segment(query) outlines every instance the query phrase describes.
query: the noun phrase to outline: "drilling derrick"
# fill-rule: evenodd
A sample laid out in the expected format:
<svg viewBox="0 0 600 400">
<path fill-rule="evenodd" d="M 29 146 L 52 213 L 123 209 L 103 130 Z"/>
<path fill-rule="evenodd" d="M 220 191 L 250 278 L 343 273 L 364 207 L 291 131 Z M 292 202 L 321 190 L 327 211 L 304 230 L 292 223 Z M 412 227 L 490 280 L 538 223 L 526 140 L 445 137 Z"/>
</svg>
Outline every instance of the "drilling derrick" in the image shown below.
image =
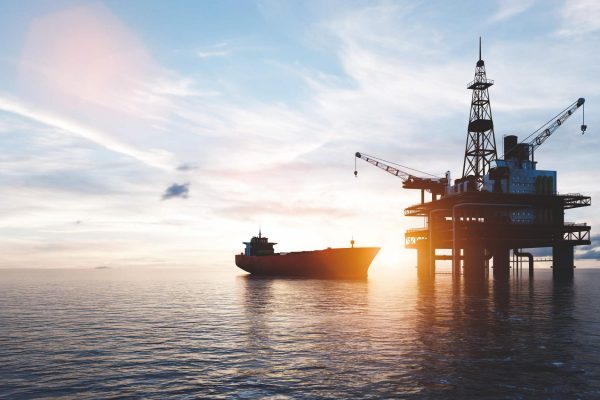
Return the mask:
<svg viewBox="0 0 600 400">
<path fill-rule="evenodd" d="M 486 75 L 485 64 L 481 57 L 481 37 L 479 40 L 479 59 L 476 64 L 474 80 L 468 84 L 467 88 L 472 90 L 472 98 L 468 128 L 468 132 L 465 150 L 462 179 L 465 180 L 475 180 L 475 185 L 479 188 L 483 182 L 483 176 L 488 172 L 491 162 L 497 158 L 496 146 L 491 108 L 488 89 L 494 84 L 493 80 L 487 79 Z"/>
</svg>

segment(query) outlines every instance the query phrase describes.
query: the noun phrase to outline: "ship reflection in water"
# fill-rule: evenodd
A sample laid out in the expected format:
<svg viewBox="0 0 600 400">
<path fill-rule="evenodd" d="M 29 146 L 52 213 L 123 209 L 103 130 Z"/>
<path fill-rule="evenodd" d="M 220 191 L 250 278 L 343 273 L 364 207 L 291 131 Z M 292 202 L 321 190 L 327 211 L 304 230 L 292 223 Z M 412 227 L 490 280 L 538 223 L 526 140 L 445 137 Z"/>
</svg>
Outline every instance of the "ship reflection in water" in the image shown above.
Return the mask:
<svg viewBox="0 0 600 400">
<path fill-rule="evenodd" d="M 217 268 L 205 268 L 200 271 L 156 271 L 143 274 L 113 270 L 0 272 L 0 372 L 3 394 L 9 397 L 61 396 L 82 398 L 90 397 L 133 396 L 163 398 L 167 396 L 255 398 L 273 396 L 299 398 L 596 398 L 600 395 L 600 346 L 597 286 L 600 282 L 600 270 L 579 270 L 573 283 L 554 284 L 549 270 L 536 271 L 535 281 L 518 277 L 501 286 L 492 280 L 475 286 L 453 285 L 451 275 L 437 275 L 435 283 L 418 281 L 412 268 L 403 268 L 403 272 L 374 270 L 368 279 L 336 280 L 256 277 Z"/>
</svg>

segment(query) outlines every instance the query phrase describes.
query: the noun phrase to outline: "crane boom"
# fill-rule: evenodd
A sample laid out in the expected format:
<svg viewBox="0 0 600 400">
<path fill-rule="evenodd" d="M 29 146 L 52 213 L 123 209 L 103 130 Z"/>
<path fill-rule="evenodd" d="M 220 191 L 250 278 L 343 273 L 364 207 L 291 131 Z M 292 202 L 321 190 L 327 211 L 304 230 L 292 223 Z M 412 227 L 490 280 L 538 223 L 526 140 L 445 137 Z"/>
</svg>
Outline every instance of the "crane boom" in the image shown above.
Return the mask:
<svg viewBox="0 0 600 400">
<path fill-rule="evenodd" d="M 419 189 L 422 191 L 428 191 L 435 197 L 438 195 L 445 195 L 449 180 L 449 171 L 444 178 L 436 177 L 433 175 L 420 171 L 417 172 L 433 176 L 430 178 L 425 178 L 416 176 L 400 169 L 392 166 L 377 157 L 369 156 L 356 151 L 355 157 L 363 160 L 403 180 L 403 188 L 410 189 Z M 355 167 L 354 175 L 357 176 L 357 171 Z M 413 170 L 412 168 L 404 167 L 405 168 Z M 424 201 L 422 196 L 422 202 Z"/>
<path fill-rule="evenodd" d="M 406 172 L 399 169 L 386 164 L 385 163 L 374 158 L 370 156 L 356 152 L 355 157 L 361 159 L 389 173 L 402 179 L 403 183 L 410 179 L 412 175 Z M 355 169 L 355 175 L 357 175 L 357 171 Z"/>
<path fill-rule="evenodd" d="M 526 138 L 525 141 L 530 137 L 535 135 L 535 137 L 528 142 L 532 157 L 535 150 L 540 146 L 580 107 L 584 105 L 586 99 L 580 98 L 574 102 L 556 116 L 535 131 Z M 581 128 L 582 134 L 585 133 L 587 126 L 582 123 Z"/>
</svg>

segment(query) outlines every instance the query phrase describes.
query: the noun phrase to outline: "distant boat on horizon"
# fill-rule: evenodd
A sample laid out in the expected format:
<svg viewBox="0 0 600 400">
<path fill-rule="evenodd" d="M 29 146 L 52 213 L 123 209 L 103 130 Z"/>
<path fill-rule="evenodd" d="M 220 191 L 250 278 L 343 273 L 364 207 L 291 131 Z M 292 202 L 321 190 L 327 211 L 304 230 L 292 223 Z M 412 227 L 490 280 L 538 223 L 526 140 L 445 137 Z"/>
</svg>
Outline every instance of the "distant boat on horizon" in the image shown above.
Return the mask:
<svg viewBox="0 0 600 400">
<path fill-rule="evenodd" d="M 249 242 L 242 242 L 245 246 L 245 251 L 235 256 L 235 262 L 238 267 L 245 271 L 255 275 L 336 278 L 364 278 L 368 276 L 368 270 L 371 263 L 379 251 L 380 247 L 354 247 L 354 240 L 351 241 L 352 247 L 348 248 L 329 248 L 322 250 L 305 251 L 282 253 L 275 253 L 274 247 L 277 243 L 269 242 L 267 237 L 263 237 L 259 230 L 259 235 L 252 237 Z"/>
</svg>

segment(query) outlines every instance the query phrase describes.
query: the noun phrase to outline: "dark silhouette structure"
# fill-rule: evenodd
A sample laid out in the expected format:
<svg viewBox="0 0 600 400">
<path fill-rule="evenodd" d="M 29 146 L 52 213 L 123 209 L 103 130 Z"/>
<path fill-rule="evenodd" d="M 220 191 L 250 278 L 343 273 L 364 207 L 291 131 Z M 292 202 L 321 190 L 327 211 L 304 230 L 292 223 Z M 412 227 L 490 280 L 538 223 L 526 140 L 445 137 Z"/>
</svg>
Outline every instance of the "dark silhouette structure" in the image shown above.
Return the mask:
<svg viewBox="0 0 600 400">
<path fill-rule="evenodd" d="M 479 59 L 476 64 L 475 79 L 466 86 L 473 91 L 462 177 L 451 184 L 449 173 L 443 178 L 420 178 L 390 165 L 386 161 L 359 153 L 355 155 L 403 179 L 405 188 L 421 188 L 421 203 L 405 208 L 405 216 L 425 217 L 425 227 L 408 230 L 405 234 L 405 247 L 417 250 L 418 275 L 427 278 L 434 276 L 436 260 L 452 260 L 452 273 L 456 278 L 462 274 L 471 281 L 484 278 L 492 265 L 494 278 L 503 279 L 509 276 L 511 258 L 516 261 L 523 257 L 527 259 L 530 273 L 533 274 L 533 256 L 522 249 L 552 247 L 553 274 L 556 279 L 567 279 L 573 276 L 575 246 L 590 244 L 590 225 L 565 222 L 565 210 L 591 205 L 591 198 L 577 193 L 558 194 L 556 171 L 538 170 L 533 152 L 579 108 L 584 105 L 585 100 L 580 98 L 525 139 L 520 144 L 516 135 L 504 136 L 504 159 L 498 158 L 488 89 L 494 83 L 486 77 L 480 42 Z M 432 192 L 432 201 L 424 202 L 424 191 Z M 583 134 L 587 127 L 583 123 L 581 130 Z M 444 254 L 438 254 L 438 250 L 446 250 Z"/>
<path fill-rule="evenodd" d="M 488 88 L 494 84 L 493 80 L 487 79 L 485 67 L 485 64 L 481 57 L 481 37 L 479 43 L 479 59 L 476 64 L 474 80 L 468 84 L 467 88 L 472 90 L 472 97 L 468 127 L 468 133 L 467 137 L 463 167 L 463 179 L 474 179 L 478 185 L 482 184 L 484 175 L 488 172 L 491 162 L 497 158 L 495 136 Z"/>
<path fill-rule="evenodd" d="M 351 248 L 329 248 L 322 250 L 302 251 L 282 253 L 275 253 L 274 247 L 277 243 L 269 242 L 268 238 L 263 237 L 259 229 L 259 235 L 252 237 L 249 242 L 242 242 L 245 246 L 245 251 L 235 256 L 235 262 L 238 267 L 245 271 L 255 275 L 272 276 L 314 277 L 325 278 L 366 278 L 368 274 L 368 269 L 372 261 L 379 251 L 379 247 L 354 247 L 354 239 L 351 239 Z"/>
</svg>

